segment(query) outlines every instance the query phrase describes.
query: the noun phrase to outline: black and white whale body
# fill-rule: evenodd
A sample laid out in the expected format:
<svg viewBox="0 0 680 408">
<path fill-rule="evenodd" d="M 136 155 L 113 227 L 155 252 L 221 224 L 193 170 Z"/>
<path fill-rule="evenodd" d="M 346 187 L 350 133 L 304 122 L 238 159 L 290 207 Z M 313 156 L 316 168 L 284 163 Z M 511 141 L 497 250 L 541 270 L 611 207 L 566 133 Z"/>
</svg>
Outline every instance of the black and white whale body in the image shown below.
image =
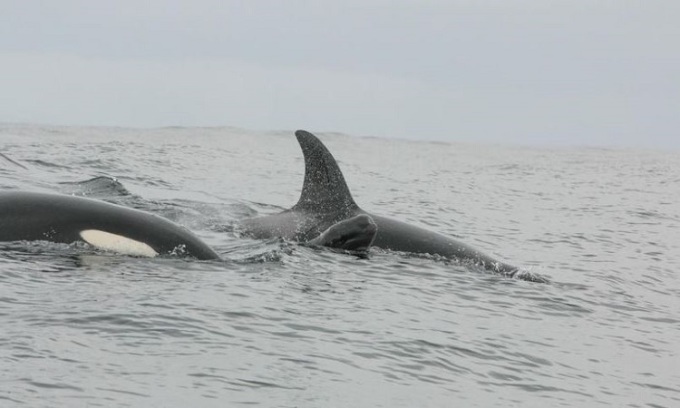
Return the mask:
<svg viewBox="0 0 680 408">
<path fill-rule="evenodd" d="M 13 191 L 0 193 L 0 242 L 17 241 L 45 241 L 69 244 L 78 241 L 83 241 L 97 248 L 134 256 L 154 257 L 158 255 L 171 254 L 194 257 L 200 260 L 215 260 L 220 258 L 216 252 L 187 229 L 159 216 L 97 200 L 65 195 Z M 376 236 L 375 224 L 367 215 L 359 215 L 330 226 L 324 232 L 309 240 L 308 244 L 352 251 L 365 251 Z"/>
<path fill-rule="evenodd" d="M 219 259 L 218 254 L 188 230 L 164 218 L 141 211 L 97 200 L 73 196 L 28 192 L 0 192 L 0 241 L 45 241 L 69 244 L 78 241 L 84 241 L 98 248 L 131 255 L 151 257 L 176 252 L 202 260 Z"/>
<path fill-rule="evenodd" d="M 534 275 L 522 276 L 518 275 L 518 268 L 494 259 L 472 247 L 444 235 L 396 220 L 381 216 L 369 214 L 356 204 L 335 159 L 317 137 L 306 131 L 300 130 L 295 133 L 303 152 L 305 163 L 305 176 L 301 196 L 298 202 L 290 209 L 277 214 L 243 220 L 241 225 L 245 232 L 256 238 L 282 237 L 293 240 L 306 241 L 315 236 L 319 235 L 323 228 L 361 214 L 368 214 L 377 226 L 377 234 L 373 242 L 374 246 L 389 250 L 414 253 L 438 255 L 449 259 L 472 263 L 488 270 L 508 276 L 516 276 L 530 280 L 544 280 Z"/>
</svg>

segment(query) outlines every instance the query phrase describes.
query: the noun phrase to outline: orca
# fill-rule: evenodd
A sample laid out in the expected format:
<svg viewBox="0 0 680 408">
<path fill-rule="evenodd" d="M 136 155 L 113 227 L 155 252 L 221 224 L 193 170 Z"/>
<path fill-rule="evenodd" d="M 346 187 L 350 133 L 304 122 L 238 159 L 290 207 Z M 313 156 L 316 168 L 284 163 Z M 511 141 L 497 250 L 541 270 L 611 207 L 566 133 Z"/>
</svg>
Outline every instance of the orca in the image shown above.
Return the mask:
<svg viewBox="0 0 680 408">
<path fill-rule="evenodd" d="M 320 140 L 313 134 L 299 129 L 295 134 L 304 156 L 305 172 L 302 190 L 299 200 L 293 207 L 280 213 L 242 220 L 240 225 L 244 233 L 255 238 L 283 237 L 290 240 L 307 241 L 316 236 L 320 235 L 324 228 L 359 215 L 369 215 L 378 228 L 372 245 L 386 250 L 420 254 L 429 254 L 464 263 L 469 263 L 501 275 L 534 281 L 545 281 L 541 277 L 495 259 L 472 247 L 447 236 L 420 227 L 379 215 L 370 214 L 362 209 L 355 203 L 336 160 Z"/>
<path fill-rule="evenodd" d="M 44 241 L 70 244 L 77 241 L 86 242 L 98 248 L 130 255 L 153 257 L 162 254 L 178 253 L 202 260 L 219 259 L 218 254 L 188 230 L 162 217 L 141 211 L 97 200 L 81 197 L 46 193 L 9 191 L 0 193 L 0 241 Z"/>
<path fill-rule="evenodd" d="M 0 242 L 17 241 L 44 241 L 69 244 L 78 241 L 85 242 L 97 248 L 128 255 L 146 257 L 171 254 L 192 257 L 201 260 L 217 260 L 221 257 L 210 247 L 187 229 L 160 216 L 102 201 L 81 197 L 47 193 L 7 191 L 0 193 Z M 309 240 L 309 245 L 352 251 L 366 251 L 376 235 L 376 226 L 367 215 L 358 215 L 335 225 L 330 225 L 324 232 Z"/>
</svg>

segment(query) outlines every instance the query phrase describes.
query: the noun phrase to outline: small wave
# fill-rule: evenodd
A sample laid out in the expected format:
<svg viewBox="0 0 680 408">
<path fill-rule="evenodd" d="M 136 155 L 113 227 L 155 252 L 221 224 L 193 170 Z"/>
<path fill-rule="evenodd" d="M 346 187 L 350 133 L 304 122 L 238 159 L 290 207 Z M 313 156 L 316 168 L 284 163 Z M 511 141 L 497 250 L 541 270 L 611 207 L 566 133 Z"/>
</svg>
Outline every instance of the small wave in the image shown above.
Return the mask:
<svg viewBox="0 0 680 408">
<path fill-rule="evenodd" d="M 67 384 L 56 383 L 52 383 L 36 381 L 26 378 L 21 380 L 32 386 L 43 389 L 57 389 L 66 390 L 81 391 L 85 391 L 82 388 Z"/>
<path fill-rule="evenodd" d="M 424 254 L 396 251 L 387 252 L 392 253 L 408 258 L 425 259 L 444 263 L 448 265 L 457 265 L 476 272 L 487 273 L 493 274 L 501 277 L 536 283 L 550 283 L 549 278 L 525 268 L 519 268 L 508 271 L 500 270 L 497 265 L 487 265 L 483 262 L 464 260 L 451 259 L 437 254 Z M 370 249 L 373 251 L 376 249 Z"/>
<path fill-rule="evenodd" d="M 27 170 L 28 168 L 20 163 L 10 158 L 4 154 L 0 152 L 0 167 L 17 167 L 22 169 Z"/>
<path fill-rule="evenodd" d="M 285 255 L 291 255 L 293 250 L 293 245 L 282 239 L 273 239 L 268 241 L 250 240 L 240 240 L 230 247 L 221 249 L 221 253 L 223 257 L 231 262 L 242 264 L 257 264 L 264 263 L 281 262 Z"/>
<path fill-rule="evenodd" d="M 65 182 L 59 183 L 66 187 L 62 188 L 64 193 L 79 196 L 106 197 L 128 196 L 132 194 L 127 190 L 123 184 L 113 177 L 105 176 L 100 176 L 88 180 L 76 182 Z"/>
<path fill-rule="evenodd" d="M 25 160 L 30 163 L 31 163 L 40 167 L 51 169 L 63 169 L 70 170 L 69 166 L 62 165 L 41 160 L 37 159 L 33 159 L 29 160 Z"/>
<path fill-rule="evenodd" d="M 641 210 L 634 210 L 628 211 L 628 214 L 635 217 L 648 220 L 650 219 L 669 220 L 678 221 L 678 219 L 674 217 L 651 210 L 645 210 L 639 209 Z"/>
<path fill-rule="evenodd" d="M 520 280 L 537 283 L 550 283 L 550 280 L 546 277 L 538 274 L 529 270 L 520 268 L 514 273 L 507 276 Z"/>
</svg>

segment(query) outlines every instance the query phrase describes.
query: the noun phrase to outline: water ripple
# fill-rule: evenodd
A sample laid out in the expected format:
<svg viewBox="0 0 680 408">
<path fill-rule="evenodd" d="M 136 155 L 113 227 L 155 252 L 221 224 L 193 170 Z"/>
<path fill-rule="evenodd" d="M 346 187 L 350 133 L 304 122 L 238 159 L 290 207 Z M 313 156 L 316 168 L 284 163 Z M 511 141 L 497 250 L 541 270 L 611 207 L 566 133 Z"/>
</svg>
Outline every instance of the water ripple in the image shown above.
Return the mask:
<svg viewBox="0 0 680 408">
<path fill-rule="evenodd" d="M 321 135 L 336 155 L 357 201 L 365 209 L 421 225 L 461 239 L 551 280 L 547 285 L 509 279 L 441 259 L 374 250 L 364 259 L 278 240 L 260 241 L 239 237 L 237 219 L 289 209 L 298 199 L 304 168 L 302 156 L 290 132 L 248 132 L 231 128 L 118 129 L 0 125 L 0 138 L 10 136 L 2 151 L 28 169 L 20 168 L 0 156 L 2 189 L 63 192 L 103 198 L 165 216 L 190 227 L 225 256 L 222 262 L 199 262 L 169 257 L 151 260 L 103 254 L 86 246 L 39 243 L 0 243 L 0 405 L 51 406 L 369 406 L 373 407 L 442 406 L 676 406 L 680 402 L 677 367 L 679 281 L 674 266 L 679 265 L 678 234 L 680 164 L 676 153 L 585 149 L 539 149 L 404 142 Z"/>
</svg>

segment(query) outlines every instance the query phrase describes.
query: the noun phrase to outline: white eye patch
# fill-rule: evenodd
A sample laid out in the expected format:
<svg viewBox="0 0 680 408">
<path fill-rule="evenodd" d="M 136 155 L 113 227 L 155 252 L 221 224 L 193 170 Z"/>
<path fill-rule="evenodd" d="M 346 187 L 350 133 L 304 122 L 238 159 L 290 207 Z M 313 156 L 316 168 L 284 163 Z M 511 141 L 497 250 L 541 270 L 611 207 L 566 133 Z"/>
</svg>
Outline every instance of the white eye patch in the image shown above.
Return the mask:
<svg viewBox="0 0 680 408">
<path fill-rule="evenodd" d="M 146 244 L 120 235 L 98 230 L 84 230 L 79 233 L 85 242 L 97 248 L 131 256 L 154 257 L 159 254 L 153 248 Z"/>
</svg>

